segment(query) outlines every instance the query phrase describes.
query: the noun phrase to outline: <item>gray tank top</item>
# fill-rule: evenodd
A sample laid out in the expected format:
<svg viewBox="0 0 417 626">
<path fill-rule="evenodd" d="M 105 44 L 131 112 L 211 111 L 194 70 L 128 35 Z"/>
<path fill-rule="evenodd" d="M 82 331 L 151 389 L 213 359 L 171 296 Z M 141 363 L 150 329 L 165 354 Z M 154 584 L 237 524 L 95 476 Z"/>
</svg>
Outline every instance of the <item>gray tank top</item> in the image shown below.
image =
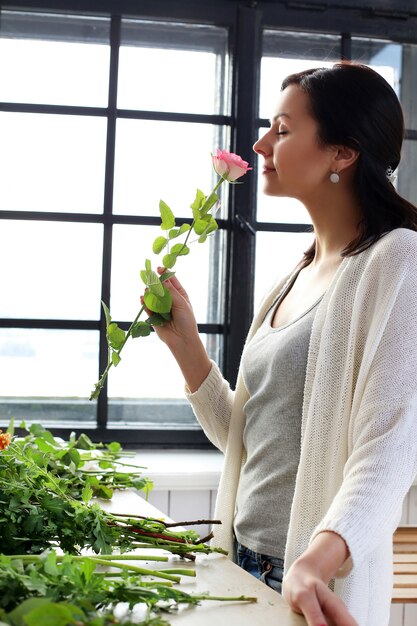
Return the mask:
<svg viewBox="0 0 417 626">
<path fill-rule="evenodd" d="M 247 459 L 242 470 L 237 496 L 237 503 L 234 527 L 237 540 L 254 551 L 283 559 L 300 453 L 300 441 L 303 395 L 309 343 L 313 321 L 320 298 L 312 307 L 291 323 L 275 329 L 271 325 L 276 305 L 271 308 L 264 321 L 245 350 L 242 360 L 243 378 L 250 397 L 244 408 L 246 421 L 244 431 L 244 443 L 247 453 Z"/>
</svg>

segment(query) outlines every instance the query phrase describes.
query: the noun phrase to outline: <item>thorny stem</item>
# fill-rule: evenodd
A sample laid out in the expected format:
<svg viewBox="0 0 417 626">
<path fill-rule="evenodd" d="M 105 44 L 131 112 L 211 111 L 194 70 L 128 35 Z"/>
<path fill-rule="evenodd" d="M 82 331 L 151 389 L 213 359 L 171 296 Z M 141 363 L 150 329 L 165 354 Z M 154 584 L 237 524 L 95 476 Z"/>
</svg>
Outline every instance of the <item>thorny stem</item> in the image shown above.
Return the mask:
<svg viewBox="0 0 417 626">
<path fill-rule="evenodd" d="M 166 522 L 161 519 L 142 516 L 118 513 L 113 515 L 116 517 L 125 517 L 133 519 L 144 519 L 157 522 L 163 524 L 166 528 L 178 526 L 185 526 L 207 524 L 222 524 L 221 520 L 205 520 L 205 519 L 189 521 L 171 522 Z"/>
<path fill-rule="evenodd" d="M 105 566 L 114 567 L 123 570 L 134 572 L 142 575 L 149 576 L 153 576 L 158 578 L 162 578 L 171 581 L 176 582 L 180 582 L 180 578 L 174 575 L 156 570 L 146 569 L 148 568 L 142 568 L 128 564 L 120 563 L 115 563 L 109 560 L 99 558 L 95 558 L 95 563 Z"/>
<path fill-rule="evenodd" d="M 107 561 L 121 561 L 138 560 L 155 561 L 168 562 L 169 557 L 164 556 L 146 555 L 118 555 L 113 554 L 109 555 L 102 557 L 95 555 L 84 556 L 82 555 L 71 555 L 71 560 L 78 560 L 82 561 L 89 560 L 96 561 L 105 559 Z M 31 562 L 41 561 L 45 558 L 43 554 L 37 555 L 10 555 L 13 560 L 19 560 Z M 56 555 L 57 562 L 61 561 L 65 558 L 64 555 Z"/>
<path fill-rule="evenodd" d="M 98 386 L 101 390 L 108 375 L 109 370 L 113 366 L 113 362 L 111 356 L 111 351 L 112 350 L 108 349 L 108 363 L 104 371 L 89 398 L 91 400 Z M 126 342 L 131 335 L 132 330 L 145 308 L 144 304 L 140 309 L 134 320 L 131 324 L 125 336 L 120 348 L 116 352 L 119 356 Z M 187 243 L 194 226 L 196 220 L 192 219 L 191 227 L 188 232 L 178 255 L 179 257 L 182 250 L 183 250 Z M 210 193 L 207 197 L 208 198 L 214 193 L 218 190 L 222 183 L 228 180 L 222 176 L 218 181 Z"/>
</svg>

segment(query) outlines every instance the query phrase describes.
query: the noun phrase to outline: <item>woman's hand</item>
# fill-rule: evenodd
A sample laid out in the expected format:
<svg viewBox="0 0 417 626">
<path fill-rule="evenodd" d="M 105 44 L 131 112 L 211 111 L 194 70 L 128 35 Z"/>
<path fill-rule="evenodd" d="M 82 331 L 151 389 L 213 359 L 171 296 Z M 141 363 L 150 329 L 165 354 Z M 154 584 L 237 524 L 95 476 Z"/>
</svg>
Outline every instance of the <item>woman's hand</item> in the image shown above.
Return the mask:
<svg viewBox="0 0 417 626">
<path fill-rule="evenodd" d="M 154 329 L 160 339 L 173 351 L 179 346 L 190 342 L 190 340 L 195 340 L 198 335 L 197 323 L 193 311 L 188 295 L 176 277 L 176 275 L 163 283 L 170 292 L 172 296 L 172 320 L 167 322 L 162 326 L 155 326 Z M 160 275 L 166 270 L 159 266 L 157 270 Z M 153 312 L 146 310 L 150 314 Z"/>
<path fill-rule="evenodd" d="M 326 531 L 318 534 L 304 554 L 291 566 L 283 580 L 283 595 L 292 610 L 304 616 L 309 626 L 358 626 L 356 620 L 351 616 L 342 600 L 328 588 L 328 582 L 333 577 L 349 555 L 346 545 L 342 538 L 335 533 Z"/>
<path fill-rule="evenodd" d="M 176 277 L 163 282 L 172 295 L 172 319 L 161 326 L 155 326 L 154 329 L 160 339 L 168 346 L 180 367 L 190 392 L 196 391 L 209 373 L 211 368 L 211 362 L 203 345 L 200 338 L 196 321 L 188 295 Z M 157 273 L 162 274 L 165 268 L 159 267 Z"/>
</svg>

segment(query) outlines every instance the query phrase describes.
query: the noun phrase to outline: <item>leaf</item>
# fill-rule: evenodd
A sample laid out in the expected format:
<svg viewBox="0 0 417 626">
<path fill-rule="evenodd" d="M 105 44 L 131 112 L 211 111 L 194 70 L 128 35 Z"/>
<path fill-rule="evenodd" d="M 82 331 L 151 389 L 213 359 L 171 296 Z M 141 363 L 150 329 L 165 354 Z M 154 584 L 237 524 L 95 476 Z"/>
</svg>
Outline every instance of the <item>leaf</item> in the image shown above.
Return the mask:
<svg viewBox="0 0 417 626">
<path fill-rule="evenodd" d="M 78 438 L 75 444 L 76 447 L 83 450 L 90 450 L 95 448 L 96 447 L 88 436 L 84 433 L 82 433 Z"/>
<path fill-rule="evenodd" d="M 147 322 L 139 321 L 132 327 L 131 334 L 132 338 L 144 337 L 148 336 L 151 332 L 151 328 Z"/>
<path fill-rule="evenodd" d="M 145 262 L 145 267 L 146 271 L 151 271 L 151 261 L 148 259 L 146 259 Z"/>
<path fill-rule="evenodd" d="M 184 232 L 188 232 L 191 228 L 191 225 L 187 223 L 185 223 L 180 226 L 180 235 L 186 233 Z"/>
<path fill-rule="evenodd" d="M 171 253 L 172 255 L 179 256 L 183 256 L 188 255 L 190 251 L 189 247 L 183 244 L 175 244 L 172 248 Z"/>
<path fill-rule="evenodd" d="M 106 328 L 108 327 L 111 322 L 111 317 L 109 309 L 106 304 L 102 301 L 102 307 L 104 311 L 106 320 Z"/>
<path fill-rule="evenodd" d="M 199 243 L 203 243 L 206 239 L 208 234 L 217 230 L 218 226 L 217 222 L 213 217 L 209 215 L 204 218 L 203 220 L 199 220 L 195 225 L 194 229 L 196 234 L 200 235 L 199 240 L 198 238 Z M 203 224 L 205 224 L 205 228 L 203 228 Z"/>
<path fill-rule="evenodd" d="M 125 339 L 125 333 L 115 322 L 111 322 L 107 329 L 107 337 L 109 345 L 115 350 L 119 350 L 122 346 Z"/>
<path fill-rule="evenodd" d="M 162 326 L 165 324 L 166 320 L 164 316 L 168 314 L 162 314 L 154 313 L 156 314 L 149 316 L 146 322 L 152 326 Z"/>
<path fill-rule="evenodd" d="M 78 468 L 81 462 L 81 457 L 78 451 L 74 448 L 71 448 L 68 453 L 71 460 L 77 468 Z"/>
<path fill-rule="evenodd" d="M 50 603 L 35 608 L 25 615 L 24 621 L 27 626 L 68 626 L 80 622 L 80 618 L 84 621 L 84 615 L 81 609 L 73 605 L 61 603 Z"/>
<path fill-rule="evenodd" d="M 83 502 L 85 502 L 87 505 L 93 496 L 93 490 L 89 485 L 85 485 L 85 486 L 82 490 L 81 494 Z"/>
<path fill-rule="evenodd" d="M 204 233 L 208 225 L 210 220 L 207 217 L 203 219 L 197 219 L 194 225 L 194 230 L 197 235 L 200 235 Z"/>
<path fill-rule="evenodd" d="M 159 205 L 159 209 L 161 217 L 161 229 L 165 230 L 169 230 L 175 226 L 175 218 L 173 213 L 169 206 L 162 200 L 160 200 Z"/>
<path fill-rule="evenodd" d="M 165 270 L 161 276 L 160 274 L 160 281 L 161 283 L 166 281 L 167 280 L 168 280 L 174 276 L 175 276 L 175 272 L 170 272 L 169 270 Z"/>
<path fill-rule="evenodd" d="M 150 269 L 140 271 L 141 277 L 143 281 L 154 294 L 162 296 L 163 294 L 163 289 L 161 284 L 160 279 L 157 273 Z"/>
<path fill-rule="evenodd" d="M 205 195 L 201 190 L 197 189 L 195 198 L 193 202 L 190 206 L 192 210 L 194 220 L 197 220 L 199 217 L 199 211 L 200 209 L 203 205 L 206 200 L 206 196 Z"/>
<path fill-rule="evenodd" d="M 176 262 L 176 256 L 171 254 L 167 254 L 163 257 L 162 262 L 164 267 L 166 268 L 170 268 L 174 266 Z"/>
<path fill-rule="evenodd" d="M 170 240 L 179 236 L 180 234 L 180 229 L 178 228 L 173 228 L 168 232 L 168 236 L 169 240 Z"/>
<path fill-rule="evenodd" d="M 52 551 L 47 554 L 44 564 L 44 569 L 46 573 L 54 577 L 58 576 L 58 569 L 57 565 L 56 552 Z"/>
<path fill-rule="evenodd" d="M 111 359 L 114 366 L 117 367 L 121 360 L 121 358 L 117 352 L 113 350 L 111 355 Z"/>
<path fill-rule="evenodd" d="M 163 286 L 164 292 L 163 297 L 156 296 L 151 291 L 146 292 L 144 296 L 144 301 L 147 308 L 152 311 L 158 313 L 166 313 L 170 311 L 172 307 L 172 298 L 171 294 L 167 288 Z"/>
<path fill-rule="evenodd" d="M 162 236 L 159 236 L 154 240 L 152 248 L 154 254 L 160 254 L 161 252 L 166 246 L 168 242 L 168 239 Z M 171 239 L 171 230 L 169 236 Z"/>
<path fill-rule="evenodd" d="M 120 443 L 118 442 L 112 442 L 108 444 L 106 444 L 106 448 L 112 453 L 114 454 L 119 453 L 122 449 L 122 447 Z"/>
<path fill-rule="evenodd" d="M 39 608 L 43 609 L 46 605 L 50 604 L 50 600 L 46 598 L 30 598 L 25 600 L 12 611 L 8 615 L 10 622 L 14 626 L 26 626 L 27 624 L 26 619 L 24 620 L 30 612 Z M 40 626 L 41 622 L 38 622 L 38 626 Z"/>
<path fill-rule="evenodd" d="M 50 512 L 54 514 L 61 513 L 64 508 L 64 501 L 59 497 L 54 496 L 47 493 L 41 500 L 41 504 L 43 508 Z"/>
<path fill-rule="evenodd" d="M 157 296 L 162 297 L 164 292 L 163 289 L 163 287 L 158 278 L 158 282 L 149 285 L 149 289 L 153 294 Z"/>
</svg>

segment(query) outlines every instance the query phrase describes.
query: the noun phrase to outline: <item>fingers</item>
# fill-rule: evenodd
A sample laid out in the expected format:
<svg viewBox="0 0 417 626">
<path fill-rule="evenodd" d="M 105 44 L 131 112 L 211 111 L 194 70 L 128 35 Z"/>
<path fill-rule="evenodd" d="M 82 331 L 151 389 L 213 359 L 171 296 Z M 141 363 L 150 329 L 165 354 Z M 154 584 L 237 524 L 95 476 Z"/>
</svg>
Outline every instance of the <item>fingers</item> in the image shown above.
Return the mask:
<svg viewBox="0 0 417 626">
<path fill-rule="evenodd" d="M 289 604 L 292 610 L 303 615 L 307 622 L 308 626 L 328 626 L 316 594 L 314 589 L 306 585 L 289 594 L 284 593 L 285 598 Z"/>
<path fill-rule="evenodd" d="M 284 597 L 294 611 L 303 614 L 307 622 L 308 626 L 358 626 L 356 620 L 351 616 L 342 600 L 321 581 L 314 581 L 314 583 L 302 585 L 295 590 L 287 592 L 284 585 Z"/>
<path fill-rule="evenodd" d="M 174 274 L 167 282 L 166 280 L 167 287 L 173 286 L 177 293 L 179 293 L 181 297 L 185 299 L 188 304 L 190 304 L 190 301 L 187 293 L 175 275 Z M 162 274 L 165 270 L 167 268 L 162 267 L 158 267 L 157 270 L 159 274 Z"/>
<path fill-rule="evenodd" d="M 317 590 L 318 601 L 325 615 L 331 621 L 327 622 L 330 626 L 334 624 L 338 626 L 358 626 L 357 621 L 349 614 L 345 605 L 342 600 L 323 583 L 323 585 L 318 585 Z"/>
</svg>

